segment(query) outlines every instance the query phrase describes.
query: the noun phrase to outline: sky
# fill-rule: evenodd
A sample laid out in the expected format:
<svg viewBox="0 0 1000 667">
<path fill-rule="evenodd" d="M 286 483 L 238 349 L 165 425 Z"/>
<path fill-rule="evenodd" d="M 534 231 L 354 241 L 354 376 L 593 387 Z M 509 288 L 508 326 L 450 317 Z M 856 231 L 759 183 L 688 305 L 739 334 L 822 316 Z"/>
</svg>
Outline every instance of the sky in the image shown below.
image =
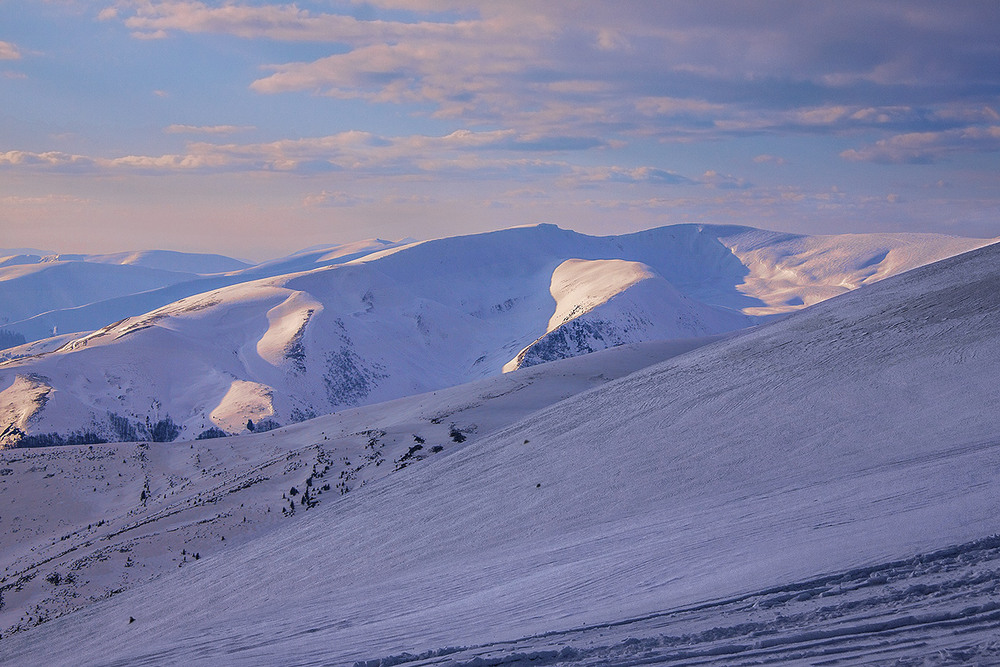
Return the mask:
<svg viewBox="0 0 1000 667">
<path fill-rule="evenodd" d="M 373 238 L 431 238 L 546 222 L 590 234 L 615 234 L 685 222 L 747 225 L 795 233 L 934 232 L 977 237 L 1000 237 L 1000 4 L 996 0 L 823 2 L 505 0 L 501 3 L 458 0 L 305 0 L 293 3 L 244 0 L 0 0 L 0 248 L 30 247 L 61 252 L 109 252 L 153 248 L 213 252 L 259 261 L 313 245 Z"/>
</svg>

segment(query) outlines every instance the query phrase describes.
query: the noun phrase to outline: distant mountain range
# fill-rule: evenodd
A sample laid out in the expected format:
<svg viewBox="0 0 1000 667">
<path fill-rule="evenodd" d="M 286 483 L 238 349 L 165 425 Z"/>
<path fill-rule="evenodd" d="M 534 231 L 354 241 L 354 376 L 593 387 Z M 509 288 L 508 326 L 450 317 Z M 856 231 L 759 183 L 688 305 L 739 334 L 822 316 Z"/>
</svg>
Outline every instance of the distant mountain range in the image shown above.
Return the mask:
<svg viewBox="0 0 1000 667">
<path fill-rule="evenodd" d="M 155 252 L 108 256 L 9 259 L 1 261 L 0 302 L 5 329 L 32 341 L 2 352 L 0 367 L 0 444 L 7 446 L 206 437 L 273 428 L 342 409 L 448 387 L 518 368 L 630 343 L 700 337 L 742 329 L 920 265 L 983 245 L 984 240 L 913 234 L 806 237 L 731 226 L 679 225 L 619 236 L 593 237 L 543 225 L 405 244 L 378 240 L 313 249 L 249 268 L 226 258 Z"/>
</svg>

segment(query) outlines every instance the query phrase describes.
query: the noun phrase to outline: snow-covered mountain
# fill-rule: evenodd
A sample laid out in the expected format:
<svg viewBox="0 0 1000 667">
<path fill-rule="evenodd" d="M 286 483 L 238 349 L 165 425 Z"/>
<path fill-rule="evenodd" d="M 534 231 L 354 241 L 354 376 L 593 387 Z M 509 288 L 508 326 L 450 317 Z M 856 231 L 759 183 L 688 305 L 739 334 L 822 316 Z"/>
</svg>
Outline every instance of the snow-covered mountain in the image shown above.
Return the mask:
<svg viewBox="0 0 1000 667">
<path fill-rule="evenodd" d="M 142 314 L 184 298 L 226 286 L 263 278 L 345 262 L 368 253 L 394 246 L 399 243 L 376 239 L 346 244 L 315 247 L 286 257 L 252 265 L 223 256 L 154 251 L 101 255 L 14 256 L 5 259 L 14 268 L 8 276 L 0 267 L 0 326 L 32 342 L 51 336 L 53 331 L 61 333 L 89 332 L 125 318 Z M 139 267 L 167 272 L 137 271 Z"/>
<path fill-rule="evenodd" d="M 944 664 L 995 662 L 1000 550 L 996 513 L 1000 414 L 1000 246 L 991 246 L 921 268 L 821 303 L 792 316 L 688 352 L 538 410 L 467 444 L 454 442 L 468 427 L 457 406 L 480 406 L 487 397 L 466 387 L 451 388 L 439 412 L 435 395 L 343 413 L 271 433 L 186 445 L 100 445 L 2 452 L 5 481 L 22 474 L 40 496 L 66 466 L 88 475 L 81 495 L 119 492 L 152 504 L 110 527 L 93 524 L 86 502 L 68 503 L 61 536 L 50 532 L 59 510 L 45 510 L 47 529 L 32 537 L 27 519 L 16 527 L 36 542 L 4 574 L 5 600 L 39 589 L 72 605 L 74 588 L 91 577 L 112 578 L 147 561 L 161 576 L 1 641 L 4 658 L 18 664 L 333 664 L 392 665 L 749 663 Z M 416 463 L 302 511 L 302 494 L 361 456 L 376 470 L 384 436 L 398 465 L 419 440 L 444 448 Z M 207 515 L 199 530 L 182 519 L 197 504 Z M 38 623 L 37 611 L 25 609 L 22 627 Z M 158 550 L 142 542 L 150 532 L 161 534 Z M 554 364 L 519 370 L 542 374 Z M 285 508 L 284 522 L 265 519 Z M 376 414 L 395 422 L 381 429 Z M 317 453 L 287 455 L 290 447 Z"/>
<path fill-rule="evenodd" d="M 763 314 L 786 312 L 983 241 L 932 236 L 799 237 L 745 228 L 684 225 L 620 236 L 592 237 L 546 225 L 394 246 L 388 242 L 310 251 L 279 262 L 208 280 L 243 282 L 186 297 L 140 316 L 127 318 L 88 334 L 62 339 L 60 347 L 39 343 L 6 351 L 11 360 L 0 364 L 0 445 L 191 438 L 264 429 L 351 407 L 452 386 L 512 369 L 634 342 L 713 335 L 750 326 Z M 297 272 L 251 281 L 253 274 L 288 270 Z"/>
<path fill-rule="evenodd" d="M 195 278 L 192 274 L 128 264 L 113 264 L 72 260 L 58 261 L 9 264 L 0 267 L 0 326 L 22 334 L 17 323 L 36 314 L 56 309 L 74 308 L 91 302 L 175 284 Z M 51 328 L 46 333 L 51 334 Z"/>
<path fill-rule="evenodd" d="M 50 253 L 26 249 L 0 249 L 0 267 L 19 265 L 46 264 L 81 262 L 114 265 L 138 266 L 166 271 L 193 274 L 208 274 L 235 271 L 247 268 L 252 264 L 217 254 L 193 253 L 159 250 L 136 251 L 108 254 L 68 254 Z"/>
<path fill-rule="evenodd" d="M 248 268 L 246 263 L 220 255 L 187 253 L 157 250 L 101 255 L 40 254 L 21 252 L 26 249 L 0 250 L 0 327 L 30 342 L 51 336 L 55 332 L 71 333 L 82 329 L 65 327 L 71 322 L 54 315 L 54 311 L 77 310 L 92 303 L 110 300 L 196 280 L 202 274 L 212 274 Z M 23 322 L 43 314 L 45 319 L 30 326 Z M 110 320 L 102 320 L 90 329 L 105 325 Z M 138 314 L 149 309 L 143 309 L 130 314 Z"/>
</svg>

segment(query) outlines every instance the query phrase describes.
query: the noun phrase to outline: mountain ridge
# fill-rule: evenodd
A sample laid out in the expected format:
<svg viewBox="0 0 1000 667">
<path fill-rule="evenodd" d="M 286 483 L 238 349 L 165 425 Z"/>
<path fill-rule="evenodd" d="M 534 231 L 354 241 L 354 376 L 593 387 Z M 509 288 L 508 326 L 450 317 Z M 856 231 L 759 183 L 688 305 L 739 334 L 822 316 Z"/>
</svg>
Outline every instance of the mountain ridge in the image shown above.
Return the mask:
<svg viewBox="0 0 1000 667">
<path fill-rule="evenodd" d="M 196 436 L 203 434 L 245 432 L 247 426 L 286 424 L 340 409 L 451 386 L 529 364 L 644 340 L 713 335 L 742 328 L 967 246 L 983 243 L 979 240 L 919 236 L 805 237 L 732 226 L 680 225 L 619 236 L 593 237 L 545 225 L 404 244 L 369 242 L 305 252 L 226 279 L 243 281 L 202 292 L 63 342 L 58 349 L 39 343 L 6 351 L 9 360 L 0 363 L 0 431 L 5 445 Z M 563 290 L 567 277 L 578 289 Z"/>
</svg>

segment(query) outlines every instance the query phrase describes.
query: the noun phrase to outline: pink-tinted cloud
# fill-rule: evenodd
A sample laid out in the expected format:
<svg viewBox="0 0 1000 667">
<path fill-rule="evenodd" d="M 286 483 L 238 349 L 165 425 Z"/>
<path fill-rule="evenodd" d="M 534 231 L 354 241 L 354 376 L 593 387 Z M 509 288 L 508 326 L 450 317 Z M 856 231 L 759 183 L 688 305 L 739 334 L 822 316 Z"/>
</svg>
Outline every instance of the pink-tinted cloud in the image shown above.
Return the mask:
<svg viewBox="0 0 1000 667">
<path fill-rule="evenodd" d="M 70 204 L 77 205 L 90 203 L 91 200 L 71 195 L 63 194 L 49 194 L 42 196 L 25 196 L 15 195 L 0 197 L 0 205 L 15 207 L 33 207 L 46 206 L 54 204 Z"/>
<path fill-rule="evenodd" d="M 721 174 L 713 170 L 710 170 L 703 173 L 699 180 L 703 184 L 713 188 L 721 189 L 742 190 L 752 187 L 745 179 L 726 174 Z"/>
<path fill-rule="evenodd" d="M 370 204 L 375 200 L 371 197 L 344 192 L 334 192 L 323 190 L 322 192 L 306 196 L 303 201 L 303 206 L 308 207 L 351 207 Z"/>
<path fill-rule="evenodd" d="M 592 148 L 590 144 L 572 137 L 520 135 L 510 130 L 476 132 L 461 130 L 441 136 L 415 135 L 390 138 L 356 130 L 320 137 L 281 140 L 263 143 L 228 143 L 190 142 L 183 153 L 155 155 L 131 155 L 109 158 L 84 156 L 58 152 L 39 153 L 23 151 L 0 152 L 0 168 L 27 171 L 97 170 L 148 172 L 191 172 L 231 173 L 251 171 L 308 174 L 337 171 L 349 171 L 356 176 L 369 175 L 393 176 L 446 174 L 489 178 L 517 174 L 570 174 L 574 169 L 569 163 L 559 160 L 510 157 L 509 153 L 527 150 L 537 153 L 556 152 Z M 612 167 L 591 172 L 591 178 L 598 180 L 676 183 L 684 181 L 682 176 L 652 167 L 625 169 Z"/>
<path fill-rule="evenodd" d="M 300 92 L 384 104 L 429 106 L 434 116 L 468 126 L 485 123 L 530 132 L 600 138 L 648 136 L 674 141 L 766 132 L 826 133 L 881 126 L 892 132 L 944 129 L 976 113 L 969 104 L 948 118 L 937 95 L 959 82 L 996 81 L 985 75 L 1000 56 L 995 33 L 1000 11 L 994 7 L 913 2 L 902 12 L 897 3 L 881 0 L 836 6 L 817 4 L 805 11 L 798 3 L 784 0 L 753 7 L 734 0 L 707 0 L 696 3 L 588 3 L 584 12 L 575 3 L 510 0 L 502 3 L 384 0 L 371 6 L 404 10 L 423 20 L 364 20 L 332 11 L 309 11 L 291 3 L 226 2 L 220 6 L 196 0 L 122 1 L 101 17 L 122 22 L 137 36 L 161 38 L 180 33 L 230 35 L 250 39 L 330 44 L 332 53 L 308 61 L 271 63 L 262 76 L 248 83 L 253 91 L 270 95 Z M 879 86 L 897 85 L 896 95 L 911 88 L 924 103 L 883 104 Z"/>
<path fill-rule="evenodd" d="M 884 163 L 928 163 L 935 162 L 958 153 L 985 152 L 1000 152 L 1000 124 L 984 127 L 977 126 L 938 132 L 917 132 L 897 135 L 865 147 L 845 151 L 840 154 L 845 160 Z"/>
<path fill-rule="evenodd" d="M 34 170 L 52 170 L 56 171 L 89 168 L 94 166 L 96 161 L 92 158 L 55 151 L 39 152 L 15 151 L 0 152 L 0 168 L 22 168 Z"/>
<path fill-rule="evenodd" d="M 773 164 L 779 166 L 786 165 L 786 160 L 782 157 L 769 154 L 762 154 L 754 157 L 752 162 L 759 164 Z"/>
<path fill-rule="evenodd" d="M 0 41 L 0 60 L 16 60 L 21 58 L 21 53 L 17 46 L 9 42 L 4 41 Z"/>
<path fill-rule="evenodd" d="M 226 135 L 255 130 L 253 126 L 218 125 L 206 126 L 197 126 L 177 124 L 173 124 L 165 127 L 164 132 L 170 134 L 195 134 Z"/>
<path fill-rule="evenodd" d="M 101 13 L 99 17 L 104 20 L 121 19 L 135 37 L 161 39 L 177 32 L 225 34 L 251 39 L 266 39 L 288 41 L 341 42 L 354 43 L 376 40 L 396 40 L 412 35 L 419 35 L 429 32 L 444 32 L 446 28 L 430 22 L 412 23 L 389 21 L 361 21 L 348 15 L 310 12 L 291 4 L 254 5 L 227 3 L 222 6 L 214 6 L 195 0 L 176 0 L 167 2 L 133 2 Z"/>
</svg>

